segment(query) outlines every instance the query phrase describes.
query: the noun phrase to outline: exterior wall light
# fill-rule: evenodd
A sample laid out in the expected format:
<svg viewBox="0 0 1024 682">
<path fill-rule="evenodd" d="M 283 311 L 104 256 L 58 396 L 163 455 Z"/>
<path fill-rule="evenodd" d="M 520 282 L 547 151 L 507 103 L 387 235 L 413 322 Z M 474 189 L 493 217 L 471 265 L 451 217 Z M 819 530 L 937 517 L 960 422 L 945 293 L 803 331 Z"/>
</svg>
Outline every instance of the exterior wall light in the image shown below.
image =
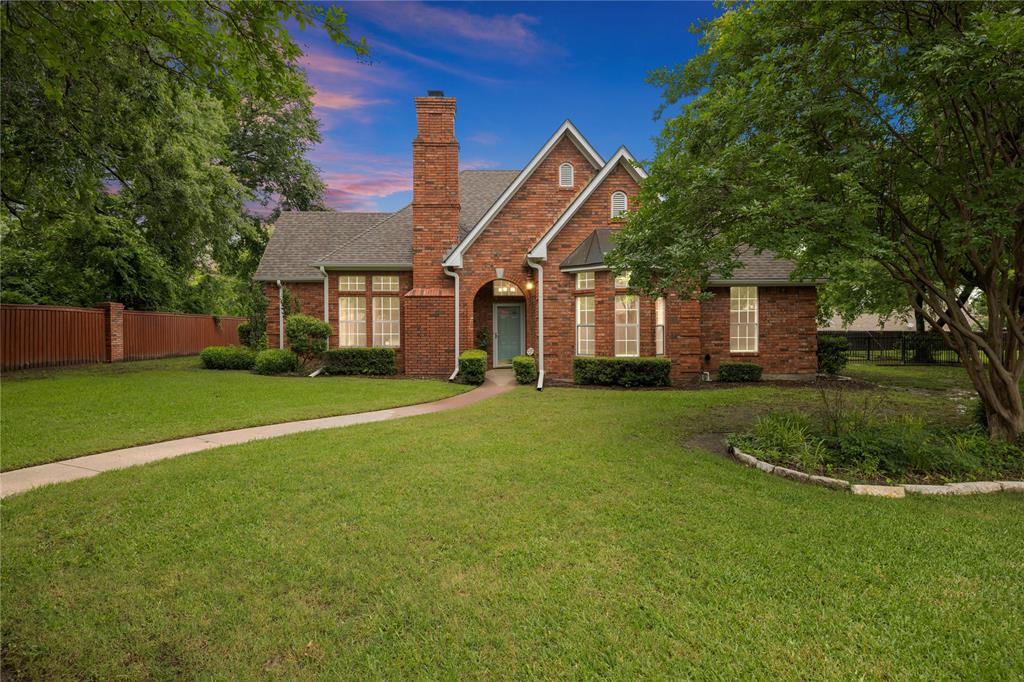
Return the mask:
<svg viewBox="0 0 1024 682">
<path fill-rule="evenodd" d="M 534 287 L 534 284 L 532 280 L 527 280 L 525 284 L 525 287 L 527 291 L 532 291 Z"/>
</svg>

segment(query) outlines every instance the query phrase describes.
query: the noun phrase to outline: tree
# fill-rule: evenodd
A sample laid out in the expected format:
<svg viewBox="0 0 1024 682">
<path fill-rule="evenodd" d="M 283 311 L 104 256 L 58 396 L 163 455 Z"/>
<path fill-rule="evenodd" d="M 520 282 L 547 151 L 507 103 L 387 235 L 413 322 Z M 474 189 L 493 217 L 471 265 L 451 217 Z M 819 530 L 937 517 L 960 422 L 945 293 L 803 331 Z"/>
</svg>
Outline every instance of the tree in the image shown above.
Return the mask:
<svg viewBox="0 0 1024 682">
<path fill-rule="evenodd" d="M 164 2 L 8 2 L 0 9 L 3 152 L 0 229 L 4 300 L 88 305 L 102 299 L 116 299 L 132 307 L 224 313 L 239 302 L 267 238 L 265 225 L 248 208 L 275 202 L 286 208 L 322 208 L 323 183 L 303 154 L 320 138 L 310 101 L 312 91 L 296 61 L 301 54 L 286 25 L 323 25 L 331 37 L 362 55 L 367 47 L 348 38 L 343 11 L 300 1 Z"/>
<path fill-rule="evenodd" d="M 832 3 L 752 3 L 739 4 L 700 27 L 704 51 L 684 66 L 654 71 L 650 81 L 664 88 L 664 108 L 682 105 L 677 114 L 666 119 L 637 212 L 631 216 L 610 264 L 632 270 L 635 286 L 651 291 L 672 287 L 684 292 L 700 289 L 711 272 L 731 273 L 741 244 L 776 252 L 797 262 L 797 276 L 832 276 L 865 259 L 903 289 L 906 303 L 956 349 L 983 403 L 993 438 L 1015 439 L 1024 431 L 1024 407 L 1021 400 L 1024 290 L 1024 19 L 1019 3 L 980 2 Z M 983 297 L 989 318 L 977 320 L 974 297 Z"/>
</svg>

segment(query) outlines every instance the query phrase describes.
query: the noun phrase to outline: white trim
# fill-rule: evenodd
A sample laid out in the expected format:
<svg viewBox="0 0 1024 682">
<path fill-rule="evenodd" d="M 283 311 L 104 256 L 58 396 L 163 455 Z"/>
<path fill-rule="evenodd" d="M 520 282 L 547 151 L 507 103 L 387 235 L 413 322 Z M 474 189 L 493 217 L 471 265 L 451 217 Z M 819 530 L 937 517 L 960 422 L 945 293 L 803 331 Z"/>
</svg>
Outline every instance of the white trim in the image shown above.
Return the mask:
<svg viewBox="0 0 1024 682">
<path fill-rule="evenodd" d="M 317 265 L 336 271 L 410 271 L 414 268 L 409 263 L 376 263 L 354 264 L 340 264 L 324 262 Z"/>
<path fill-rule="evenodd" d="M 454 340 L 455 362 L 454 370 L 448 380 L 453 381 L 458 374 L 459 370 L 460 344 L 460 278 L 457 272 L 444 267 L 444 273 L 454 278 Z"/>
<path fill-rule="evenodd" d="M 538 322 L 537 326 L 538 346 L 538 379 L 536 387 L 538 391 L 543 390 L 544 385 L 545 373 L 544 320 L 544 273 L 542 265 L 531 260 L 526 260 L 529 266 L 537 271 L 538 293 Z"/>
<path fill-rule="evenodd" d="M 485 214 L 442 262 L 443 267 L 462 268 L 462 257 L 465 251 L 479 236 L 487 226 L 522 186 L 562 138 L 567 136 L 595 168 L 601 168 L 604 164 L 604 160 L 591 146 L 571 121 L 566 120 L 554 133 L 509 186 L 491 206 Z"/>
<path fill-rule="evenodd" d="M 646 172 L 638 166 L 634 165 L 635 160 L 626 147 L 622 146 L 559 218 L 555 223 L 527 255 L 527 259 L 547 259 L 547 247 L 550 242 L 586 202 L 594 192 L 621 162 L 638 184 L 647 177 Z"/>
<path fill-rule="evenodd" d="M 622 217 L 628 210 L 628 197 L 625 192 L 618 190 L 613 192 L 610 198 L 610 217 L 613 219 Z M 616 214 L 616 200 L 621 198 L 622 207 L 620 211 Z"/>
<path fill-rule="evenodd" d="M 593 272 L 596 272 L 610 270 L 606 265 L 590 265 L 588 266 L 583 266 L 560 268 L 560 271 L 564 273 Z"/>
<path fill-rule="evenodd" d="M 525 308 L 522 302 L 496 302 L 492 304 L 492 338 L 493 340 L 492 367 L 496 368 L 507 367 L 511 367 L 511 360 L 506 364 L 499 365 L 497 356 L 498 308 L 503 307 L 513 307 L 519 309 L 520 327 L 520 338 L 519 351 L 516 355 L 521 355 L 525 354 Z"/>
</svg>

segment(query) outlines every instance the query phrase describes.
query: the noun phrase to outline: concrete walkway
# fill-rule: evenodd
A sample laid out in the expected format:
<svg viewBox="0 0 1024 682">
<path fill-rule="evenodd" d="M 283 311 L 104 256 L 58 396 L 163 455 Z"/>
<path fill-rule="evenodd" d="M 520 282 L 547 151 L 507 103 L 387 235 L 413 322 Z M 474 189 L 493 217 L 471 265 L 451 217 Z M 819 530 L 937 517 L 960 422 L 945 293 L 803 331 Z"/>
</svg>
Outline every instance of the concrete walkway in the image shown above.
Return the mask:
<svg viewBox="0 0 1024 682">
<path fill-rule="evenodd" d="M 314 430 L 328 429 L 434 413 L 464 407 L 511 390 L 515 385 L 514 375 L 510 369 L 488 371 L 485 383 L 472 391 L 437 401 L 389 409 L 239 429 L 171 440 L 152 444 L 121 449 L 0 473 L 0 498 L 16 494 L 39 486 L 89 477 L 105 472 L 219 447 Z"/>
</svg>

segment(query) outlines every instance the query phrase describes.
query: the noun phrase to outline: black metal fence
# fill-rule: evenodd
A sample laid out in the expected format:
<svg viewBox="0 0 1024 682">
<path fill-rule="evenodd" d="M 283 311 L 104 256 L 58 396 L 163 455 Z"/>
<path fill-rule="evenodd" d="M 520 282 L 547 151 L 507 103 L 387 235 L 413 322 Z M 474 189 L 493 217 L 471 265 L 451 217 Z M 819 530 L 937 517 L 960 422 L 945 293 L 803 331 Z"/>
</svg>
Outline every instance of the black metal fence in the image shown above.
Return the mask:
<svg viewBox="0 0 1024 682">
<path fill-rule="evenodd" d="M 939 334 L 908 331 L 847 331 L 843 332 L 818 332 L 819 337 L 827 336 L 847 338 L 849 344 L 848 359 L 849 363 L 868 363 L 886 365 L 906 365 L 917 364 L 940 365 L 960 365 L 960 359 L 958 353 L 947 345 L 945 341 Z"/>
</svg>

